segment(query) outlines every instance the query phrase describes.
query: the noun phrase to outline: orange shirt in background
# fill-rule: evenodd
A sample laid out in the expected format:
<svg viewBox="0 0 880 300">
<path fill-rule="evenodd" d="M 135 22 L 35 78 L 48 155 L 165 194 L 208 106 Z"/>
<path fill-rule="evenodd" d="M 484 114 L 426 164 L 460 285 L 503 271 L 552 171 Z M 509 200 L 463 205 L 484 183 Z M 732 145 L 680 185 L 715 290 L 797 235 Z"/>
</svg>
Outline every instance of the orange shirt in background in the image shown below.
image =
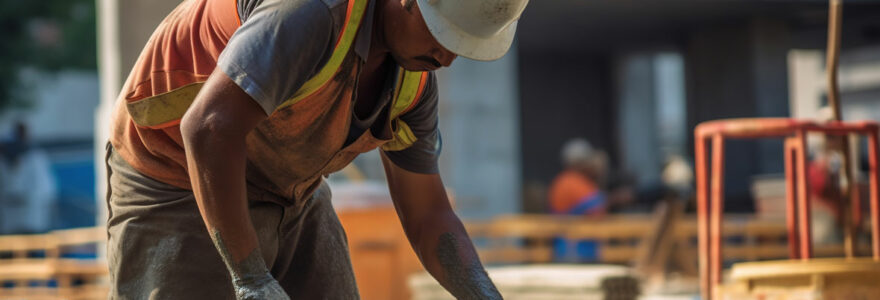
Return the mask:
<svg viewBox="0 0 880 300">
<path fill-rule="evenodd" d="M 584 175 L 578 172 L 570 170 L 564 171 L 555 178 L 550 188 L 548 197 L 550 208 L 553 213 L 565 214 L 570 213 L 572 209 L 579 205 L 585 199 L 599 192 L 599 190 L 596 183 Z M 592 210 L 587 214 L 594 214 L 598 211 Z"/>
</svg>

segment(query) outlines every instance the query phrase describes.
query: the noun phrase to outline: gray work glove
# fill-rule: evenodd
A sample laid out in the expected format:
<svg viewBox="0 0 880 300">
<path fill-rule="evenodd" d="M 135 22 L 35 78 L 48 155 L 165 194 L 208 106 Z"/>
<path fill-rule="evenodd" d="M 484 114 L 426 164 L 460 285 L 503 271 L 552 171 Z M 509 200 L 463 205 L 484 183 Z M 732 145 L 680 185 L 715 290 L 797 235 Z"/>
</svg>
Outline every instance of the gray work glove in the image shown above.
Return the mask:
<svg viewBox="0 0 880 300">
<path fill-rule="evenodd" d="M 263 276 L 244 276 L 233 281 L 233 285 L 236 293 L 236 298 L 240 300 L 289 300 L 290 298 L 285 292 L 277 281 L 266 271 Z"/>
<path fill-rule="evenodd" d="M 244 259 L 241 262 L 235 263 L 232 258 L 219 232 L 216 230 L 213 231 L 213 240 L 220 254 L 230 273 L 235 294 L 238 300 L 290 300 L 290 298 L 282 288 L 275 278 L 270 274 L 265 262 L 260 253 L 259 248 L 255 249 Z"/>
</svg>

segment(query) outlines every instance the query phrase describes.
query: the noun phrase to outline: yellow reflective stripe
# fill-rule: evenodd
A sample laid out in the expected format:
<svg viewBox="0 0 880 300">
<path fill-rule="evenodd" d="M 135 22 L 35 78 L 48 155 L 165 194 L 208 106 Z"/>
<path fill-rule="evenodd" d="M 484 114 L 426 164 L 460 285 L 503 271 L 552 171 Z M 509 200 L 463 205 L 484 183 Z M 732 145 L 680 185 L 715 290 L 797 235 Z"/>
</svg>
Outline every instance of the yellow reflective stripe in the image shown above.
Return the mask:
<svg viewBox="0 0 880 300">
<path fill-rule="evenodd" d="M 396 92 L 397 96 L 392 106 L 390 115 L 392 119 L 396 118 L 406 110 L 411 104 L 417 100 L 416 98 L 422 78 L 422 72 L 413 72 L 401 70 L 402 76 L 400 76 L 402 79 Z"/>
<path fill-rule="evenodd" d="M 143 99 L 127 103 L 127 108 L 128 112 L 135 124 L 145 127 L 158 127 L 167 124 L 179 121 L 188 108 L 192 103 L 204 83 L 202 82 L 196 82 L 181 87 L 168 92 Z"/>
<path fill-rule="evenodd" d="M 417 139 L 411 129 L 406 123 L 398 119 L 393 120 L 393 124 L 396 124 L 396 128 L 393 133 L 394 139 L 382 145 L 382 149 L 386 151 L 398 151 L 403 150 L 409 147 L 415 143 Z"/>
<path fill-rule="evenodd" d="M 127 103 L 128 112 L 135 124 L 144 127 L 159 128 L 175 124 L 181 119 L 194 100 L 204 82 L 197 82 L 154 96 Z M 359 27 L 369 0 L 351 0 L 347 16 L 348 20 L 342 32 L 331 57 L 322 69 L 316 75 L 311 78 L 296 92 L 292 98 L 282 103 L 278 109 L 291 105 L 309 96 L 331 79 L 338 70 L 348 53 Z"/>
<path fill-rule="evenodd" d="M 395 97 L 391 109 L 390 116 L 393 126 L 393 139 L 382 146 L 382 149 L 386 151 L 399 151 L 408 148 L 416 142 L 417 138 L 412 131 L 408 124 L 398 118 L 402 114 L 416 102 L 422 82 L 423 76 L 423 72 L 414 72 L 406 71 L 401 68 L 398 73 L 398 79 L 396 84 Z"/>
<path fill-rule="evenodd" d="M 396 72 L 395 79 L 395 83 L 393 91 L 392 99 L 394 100 L 392 104 L 392 113 L 394 110 L 393 111 L 394 104 L 395 104 L 400 100 L 399 98 L 401 87 L 402 84 L 405 77 L 405 71 L 402 67 L 398 67 L 397 74 Z M 392 115 L 393 119 L 394 115 Z"/>
<path fill-rule="evenodd" d="M 344 28 L 337 46 L 328 61 L 318 73 L 302 85 L 298 91 L 289 99 L 281 104 L 276 111 L 294 104 L 307 97 L 324 85 L 336 74 L 339 68 L 345 59 L 354 40 L 364 14 L 368 0 L 349 0 L 354 2 L 349 15 L 350 17 Z"/>
</svg>

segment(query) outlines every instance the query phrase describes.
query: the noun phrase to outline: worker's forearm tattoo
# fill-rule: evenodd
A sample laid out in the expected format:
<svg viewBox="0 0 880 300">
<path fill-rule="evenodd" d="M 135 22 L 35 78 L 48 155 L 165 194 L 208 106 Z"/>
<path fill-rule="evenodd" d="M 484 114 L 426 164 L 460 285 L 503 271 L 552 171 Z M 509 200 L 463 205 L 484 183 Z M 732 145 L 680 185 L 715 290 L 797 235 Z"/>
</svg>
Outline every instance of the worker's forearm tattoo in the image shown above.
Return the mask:
<svg viewBox="0 0 880 300">
<path fill-rule="evenodd" d="M 232 278 L 234 288 L 237 299 L 290 299 L 277 282 L 271 275 L 268 270 L 258 248 L 254 249 L 247 257 L 240 262 L 235 262 L 234 259 L 225 244 L 218 230 L 212 229 L 212 238 Z"/>
<path fill-rule="evenodd" d="M 457 239 L 455 234 L 448 232 L 440 235 L 437 250 L 437 258 L 444 271 L 445 279 L 449 285 L 450 291 L 457 299 L 502 299 L 500 294 L 488 276 L 478 259 L 474 259 L 468 262 L 464 261 L 462 255 L 464 250 Z"/>
</svg>

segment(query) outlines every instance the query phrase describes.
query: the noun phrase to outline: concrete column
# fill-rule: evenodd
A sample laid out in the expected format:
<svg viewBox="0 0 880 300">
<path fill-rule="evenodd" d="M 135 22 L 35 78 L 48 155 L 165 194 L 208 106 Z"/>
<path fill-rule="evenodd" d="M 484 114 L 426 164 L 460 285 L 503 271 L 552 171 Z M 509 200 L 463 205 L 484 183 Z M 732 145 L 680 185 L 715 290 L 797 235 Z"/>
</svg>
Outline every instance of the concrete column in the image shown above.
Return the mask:
<svg viewBox="0 0 880 300">
<path fill-rule="evenodd" d="M 672 51 L 647 51 L 624 54 L 618 57 L 615 63 L 616 94 L 618 98 L 617 123 L 617 133 L 620 165 L 625 170 L 631 172 L 639 186 L 650 187 L 659 185 L 663 165 L 670 155 L 686 156 L 687 131 L 685 116 L 686 115 L 683 62 L 680 54 Z"/>
<path fill-rule="evenodd" d="M 656 184 L 659 180 L 661 164 L 661 157 L 657 126 L 657 93 L 654 58 L 653 53 L 630 54 L 621 57 L 616 68 L 615 75 L 619 97 L 618 122 L 618 130 L 620 157 L 622 167 L 627 170 L 638 170 L 634 174 L 639 185 L 645 185 Z"/>
<path fill-rule="evenodd" d="M 445 183 L 454 191 L 456 198 L 456 210 L 462 216 L 468 218 L 484 218 L 499 214 L 519 212 L 521 204 L 519 118 L 519 109 L 517 51 L 513 48 L 504 58 L 493 62 L 481 62 L 460 58 L 449 68 L 437 72 L 440 86 L 440 123 L 443 145 L 440 167 Z"/>
</svg>

